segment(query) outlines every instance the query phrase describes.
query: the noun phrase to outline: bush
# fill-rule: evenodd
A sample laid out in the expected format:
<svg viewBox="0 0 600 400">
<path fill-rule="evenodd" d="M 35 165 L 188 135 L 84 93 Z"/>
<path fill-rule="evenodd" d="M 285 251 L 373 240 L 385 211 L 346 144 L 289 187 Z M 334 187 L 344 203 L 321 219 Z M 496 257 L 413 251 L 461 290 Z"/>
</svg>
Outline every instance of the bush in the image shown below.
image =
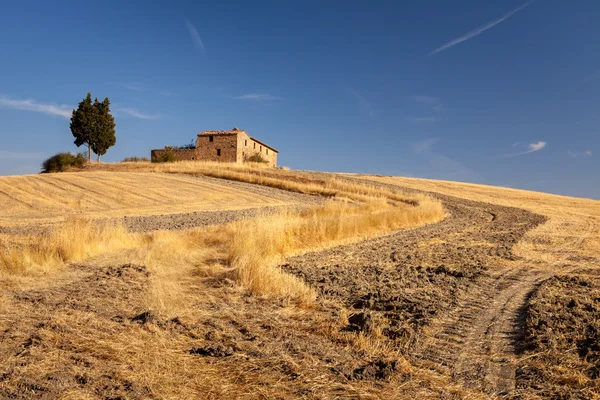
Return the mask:
<svg viewBox="0 0 600 400">
<path fill-rule="evenodd" d="M 86 156 L 82 153 L 78 153 L 76 156 L 70 153 L 59 153 L 45 160 L 42 164 L 42 173 L 61 172 L 65 171 L 70 167 L 80 168 L 87 164 L 87 160 Z"/>
<path fill-rule="evenodd" d="M 266 163 L 270 162 L 269 161 L 262 157 L 259 153 L 255 153 L 254 155 L 245 158 L 245 162 Z"/>
<path fill-rule="evenodd" d="M 154 160 L 153 158 L 152 162 L 163 163 L 169 162 L 173 162 L 177 161 L 177 159 L 175 153 L 169 150 L 162 154 L 156 159 Z"/>
<path fill-rule="evenodd" d="M 123 162 L 147 162 L 149 161 L 148 158 L 144 157 L 140 157 L 135 156 L 131 157 L 126 157 L 126 158 L 121 161 Z"/>
</svg>

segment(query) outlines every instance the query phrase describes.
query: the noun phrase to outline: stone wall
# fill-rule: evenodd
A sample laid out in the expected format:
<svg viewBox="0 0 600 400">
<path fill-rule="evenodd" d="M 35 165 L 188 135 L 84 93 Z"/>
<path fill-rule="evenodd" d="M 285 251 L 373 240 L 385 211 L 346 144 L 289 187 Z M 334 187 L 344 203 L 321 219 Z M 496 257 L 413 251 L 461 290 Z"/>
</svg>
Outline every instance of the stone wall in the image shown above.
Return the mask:
<svg viewBox="0 0 600 400">
<path fill-rule="evenodd" d="M 207 161 L 230 162 L 238 162 L 237 145 L 237 134 L 216 134 L 214 135 L 198 135 L 196 142 L 196 152 L 198 160 Z"/>
<path fill-rule="evenodd" d="M 255 141 L 242 131 L 238 135 L 237 148 L 238 146 L 238 162 L 243 162 L 247 158 L 252 156 L 258 154 L 264 159 L 268 161 L 271 166 L 277 166 L 277 152 L 276 152 L 260 143 Z"/>
<path fill-rule="evenodd" d="M 197 158 L 195 149 L 156 149 L 151 151 L 151 162 L 155 162 L 159 161 L 162 156 L 167 153 L 170 152 L 174 154 L 177 161 L 190 160 L 196 160 Z"/>
</svg>

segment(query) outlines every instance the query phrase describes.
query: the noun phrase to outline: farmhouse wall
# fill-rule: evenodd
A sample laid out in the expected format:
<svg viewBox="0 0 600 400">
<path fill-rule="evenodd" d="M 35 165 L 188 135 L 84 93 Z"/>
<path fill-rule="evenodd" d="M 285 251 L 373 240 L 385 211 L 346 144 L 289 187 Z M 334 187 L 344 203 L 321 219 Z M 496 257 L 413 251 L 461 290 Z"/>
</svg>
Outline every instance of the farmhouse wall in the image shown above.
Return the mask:
<svg viewBox="0 0 600 400">
<path fill-rule="evenodd" d="M 242 162 L 247 158 L 252 156 L 258 154 L 264 159 L 268 161 L 271 166 L 277 166 L 277 152 L 274 151 L 267 146 L 261 143 L 256 141 L 247 135 L 244 131 L 240 131 L 238 134 L 237 146 L 238 150 L 238 154 L 237 161 Z"/>
<path fill-rule="evenodd" d="M 237 134 L 216 134 L 214 135 L 198 135 L 196 142 L 196 154 L 198 160 L 207 161 L 232 162 L 238 162 L 237 145 Z"/>
<path fill-rule="evenodd" d="M 194 160 L 198 159 L 196 155 L 196 149 L 156 149 L 151 151 L 151 160 L 154 162 L 159 161 L 160 157 L 167 153 L 172 152 L 175 156 L 176 160 L 180 161 L 187 160 Z"/>
</svg>

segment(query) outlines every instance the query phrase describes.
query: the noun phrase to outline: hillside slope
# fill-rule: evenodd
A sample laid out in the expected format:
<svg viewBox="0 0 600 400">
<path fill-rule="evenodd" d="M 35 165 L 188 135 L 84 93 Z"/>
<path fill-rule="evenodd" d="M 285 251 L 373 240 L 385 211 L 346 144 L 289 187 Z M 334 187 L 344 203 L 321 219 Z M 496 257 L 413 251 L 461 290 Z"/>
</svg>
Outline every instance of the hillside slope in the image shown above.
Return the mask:
<svg viewBox="0 0 600 400">
<path fill-rule="evenodd" d="M 387 196 L 387 207 L 415 218 L 420 212 L 419 203 L 443 204 L 447 217 L 433 213 L 426 219 L 410 219 L 399 229 L 380 228 L 369 236 L 361 229 L 336 243 L 313 239 L 327 232 L 319 222 L 331 217 L 325 211 L 270 215 L 225 226 L 192 230 L 170 225 L 149 225 L 144 234 L 127 234 L 135 245 L 118 252 L 102 254 L 41 276 L 14 278 L 0 296 L 0 396 L 23 399 L 36 397 L 87 398 L 449 398 L 597 398 L 599 391 L 600 351 L 596 313 L 600 308 L 599 202 L 486 186 L 403 178 L 230 167 L 186 164 L 134 166 L 148 178 L 169 179 L 160 172 L 194 175 L 172 177 L 205 188 L 205 183 L 260 194 L 268 202 L 322 207 L 314 196 L 286 197 L 274 186 L 320 194 L 343 206 L 333 221 L 333 233 L 363 210 L 361 203 L 366 194 Z M 241 282 L 231 260 L 252 261 L 276 274 L 275 285 L 304 288 L 317 297 L 306 305 L 294 304 L 293 291 L 279 296 L 250 289 L 259 276 Z M 142 207 L 144 221 L 163 219 L 155 210 L 189 218 L 177 205 L 206 207 L 184 199 Z M 365 221 L 375 222 L 387 212 L 379 198 L 366 209 Z M 132 166 L 110 165 L 112 180 L 130 179 Z M 131 210 L 115 201 L 105 215 L 123 215 Z M 278 258 L 267 259 L 268 252 L 254 250 L 264 244 L 278 248 Z M 281 227 L 289 222 L 300 223 L 307 217 L 308 225 L 293 226 L 281 239 Z M 311 237 L 310 245 L 301 246 L 299 232 Z M 231 180 L 206 179 L 202 174 L 218 175 Z M 235 258 L 226 252 L 235 241 Z M 231 178 L 265 185 L 238 183 Z M 151 232 L 158 226 L 171 231 Z"/>
</svg>

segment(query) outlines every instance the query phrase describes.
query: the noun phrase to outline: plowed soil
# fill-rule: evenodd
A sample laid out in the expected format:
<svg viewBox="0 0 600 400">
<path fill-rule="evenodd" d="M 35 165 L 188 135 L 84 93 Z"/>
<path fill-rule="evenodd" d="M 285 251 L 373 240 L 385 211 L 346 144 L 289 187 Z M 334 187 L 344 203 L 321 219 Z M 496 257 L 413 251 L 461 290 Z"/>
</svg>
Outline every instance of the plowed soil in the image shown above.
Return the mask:
<svg viewBox="0 0 600 400">
<path fill-rule="evenodd" d="M 515 335 L 520 333 L 514 327 L 525 299 L 548 274 L 541 269 L 504 267 L 506 260 L 519 261 L 510 249 L 527 231 L 544 222 L 546 218 L 521 209 L 468 201 L 447 196 L 437 195 L 452 215 L 441 223 L 423 228 L 401 232 L 382 238 L 311 254 L 290 260 L 284 269 L 302 277 L 322 291 L 324 297 L 358 312 L 368 314 L 375 320 L 385 336 L 408 357 L 418 364 L 452 376 L 456 381 L 466 386 L 480 387 L 490 394 L 508 393 L 515 387 L 514 362 L 506 357 L 513 352 Z"/>
</svg>

